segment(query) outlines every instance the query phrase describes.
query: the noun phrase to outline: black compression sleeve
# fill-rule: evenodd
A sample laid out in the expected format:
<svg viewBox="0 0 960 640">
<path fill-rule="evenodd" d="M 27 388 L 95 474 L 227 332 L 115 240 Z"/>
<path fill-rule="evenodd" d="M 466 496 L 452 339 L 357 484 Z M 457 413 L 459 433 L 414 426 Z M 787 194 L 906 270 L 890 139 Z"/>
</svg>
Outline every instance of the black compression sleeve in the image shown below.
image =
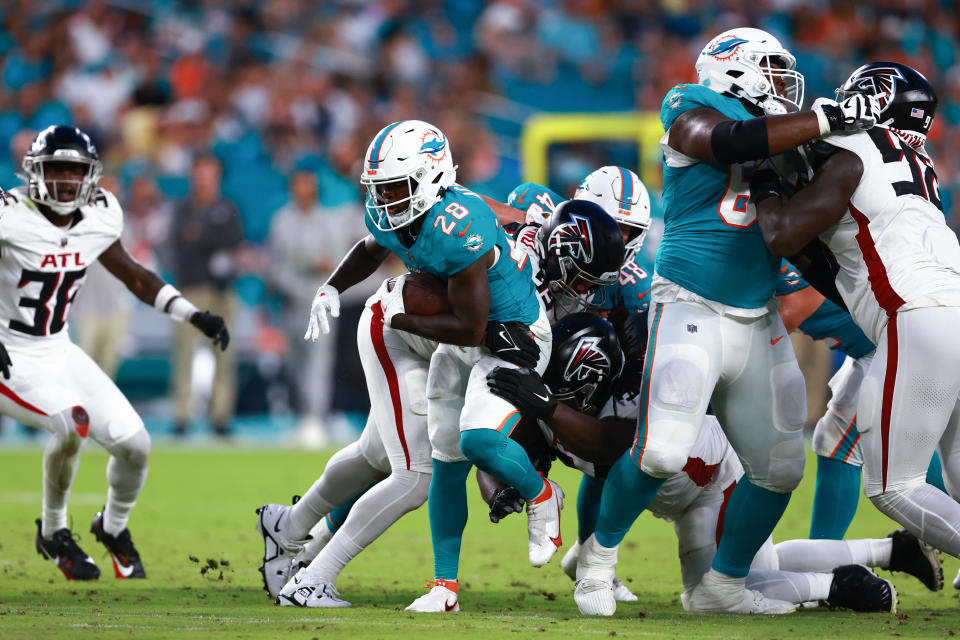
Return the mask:
<svg viewBox="0 0 960 640">
<path fill-rule="evenodd" d="M 769 156 L 769 147 L 766 117 L 759 117 L 746 120 L 732 120 L 721 122 L 714 127 L 711 136 L 711 149 L 718 162 L 725 164 L 731 164 L 761 159 Z"/>
<path fill-rule="evenodd" d="M 836 278 L 839 268 L 835 257 L 827 246 L 819 238 L 815 238 L 799 253 L 787 259 L 800 270 L 802 276 L 819 292 L 842 309 L 848 310 L 836 286 Z"/>
</svg>

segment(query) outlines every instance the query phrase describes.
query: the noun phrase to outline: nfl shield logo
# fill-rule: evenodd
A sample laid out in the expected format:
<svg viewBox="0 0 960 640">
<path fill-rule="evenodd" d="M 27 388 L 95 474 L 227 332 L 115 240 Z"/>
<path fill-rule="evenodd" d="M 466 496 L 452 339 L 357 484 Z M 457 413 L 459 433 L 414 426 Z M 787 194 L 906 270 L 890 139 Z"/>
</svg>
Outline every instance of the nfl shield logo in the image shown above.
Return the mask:
<svg viewBox="0 0 960 640">
<path fill-rule="evenodd" d="M 698 330 L 697 325 L 693 324 L 688 324 L 687 323 L 686 328 L 689 333 L 697 333 Z"/>
<path fill-rule="evenodd" d="M 60 245 L 61 247 L 65 247 L 68 243 L 68 238 L 65 236 L 60 239 Z"/>
</svg>

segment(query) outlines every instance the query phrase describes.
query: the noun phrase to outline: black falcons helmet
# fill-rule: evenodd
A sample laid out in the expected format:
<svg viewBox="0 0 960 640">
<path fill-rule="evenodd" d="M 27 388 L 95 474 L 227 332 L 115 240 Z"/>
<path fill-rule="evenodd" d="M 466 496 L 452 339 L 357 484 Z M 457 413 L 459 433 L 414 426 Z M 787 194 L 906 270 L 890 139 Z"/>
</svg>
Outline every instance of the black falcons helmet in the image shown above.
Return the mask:
<svg viewBox="0 0 960 640">
<path fill-rule="evenodd" d="M 624 360 L 614 329 L 608 321 L 594 313 L 582 312 L 567 316 L 552 326 L 553 346 L 550 361 L 542 379 L 557 398 L 581 412 L 590 415 L 596 415 L 611 396 L 614 384 L 622 371 Z"/>
<path fill-rule="evenodd" d="M 40 132 L 23 158 L 22 167 L 26 175 L 29 195 L 31 199 L 48 207 L 59 215 L 67 215 L 90 202 L 102 173 L 102 165 L 95 147 L 87 134 L 72 126 L 58 125 L 49 127 Z M 80 180 L 49 179 L 45 174 L 45 167 L 51 163 L 75 163 L 82 166 L 84 173 Z M 72 197 L 65 199 L 59 198 L 65 189 L 72 191 Z"/>
<path fill-rule="evenodd" d="M 597 204 L 586 200 L 573 199 L 562 202 L 557 206 L 540 231 L 541 246 L 545 254 L 543 269 L 550 289 L 556 298 L 558 306 L 570 308 L 572 301 L 581 301 L 581 308 L 585 303 L 584 294 L 617 282 L 624 255 L 624 244 L 622 234 L 616 221 Z"/>
<path fill-rule="evenodd" d="M 889 126 L 907 134 L 917 136 L 919 144 L 923 143 L 930 128 L 938 105 L 936 93 L 925 77 L 913 68 L 898 62 L 881 61 L 867 64 L 854 71 L 842 86 L 836 90 L 837 98 L 842 100 L 856 93 L 876 97 L 880 103 L 881 113 L 880 124 Z"/>
</svg>

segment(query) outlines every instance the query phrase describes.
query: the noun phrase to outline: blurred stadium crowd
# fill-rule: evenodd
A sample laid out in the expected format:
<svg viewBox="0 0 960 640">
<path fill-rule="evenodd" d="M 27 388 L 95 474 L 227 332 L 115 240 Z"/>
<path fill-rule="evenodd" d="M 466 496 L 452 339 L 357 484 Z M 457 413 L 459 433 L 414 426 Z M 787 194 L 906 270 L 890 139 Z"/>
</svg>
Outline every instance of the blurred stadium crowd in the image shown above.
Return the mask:
<svg viewBox="0 0 960 640">
<path fill-rule="evenodd" d="M 422 117 L 440 126 L 452 138 L 460 183 L 501 200 L 523 177 L 516 144 L 525 119 L 538 111 L 658 110 L 663 95 L 677 82 L 695 80 L 693 63 L 704 42 L 725 29 L 749 24 L 773 32 L 795 53 L 806 82 L 806 103 L 831 92 L 860 62 L 884 59 L 903 61 L 925 73 L 940 94 L 940 111 L 930 138 L 949 222 L 958 223 L 950 205 L 960 185 L 960 11 L 948 0 L 882 0 L 868 4 L 819 0 L 686 1 L 602 0 L 426 0 L 344 1 L 282 0 L 121 0 L 63 1 L 9 0 L 0 5 L 0 187 L 16 186 L 20 159 L 37 131 L 52 123 L 72 123 L 92 135 L 106 165 L 104 185 L 116 192 L 126 211 L 127 245 L 137 258 L 154 266 L 180 286 L 205 285 L 229 307 L 235 290 L 240 296 L 231 323 L 238 353 L 237 376 L 211 386 L 232 386 L 239 412 L 327 414 L 352 409 L 364 414 L 363 375 L 346 364 L 356 359 L 349 316 L 342 319 L 338 355 L 310 365 L 283 357 L 303 358 L 301 336 L 312 293 L 347 248 L 363 233 L 358 167 L 367 143 L 385 122 Z M 150 397 L 150 363 L 165 378 L 172 331 L 165 319 L 91 277 L 74 316 L 82 334 L 84 318 L 106 327 L 106 315 L 126 316 L 128 330 L 110 326 L 121 355 L 140 358 L 139 367 L 121 370 L 121 383 L 136 400 L 138 383 Z M 221 214 L 236 220 L 237 242 L 205 241 L 190 215 L 223 202 Z M 313 365 L 312 380 L 337 366 L 338 391 L 331 408 L 297 385 L 298 371 Z M 551 186 L 563 191 L 604 161 L 603 157 L 562 157 Z M 210 258 L 191 275 L 185 254 Z M 374 284 L 348 298 L 357 310 Z M 192 409 L 178 400 L 174 420 Z M 191 369 L 203 373 L 205 365 L 194 358 Z"/>
</svg>

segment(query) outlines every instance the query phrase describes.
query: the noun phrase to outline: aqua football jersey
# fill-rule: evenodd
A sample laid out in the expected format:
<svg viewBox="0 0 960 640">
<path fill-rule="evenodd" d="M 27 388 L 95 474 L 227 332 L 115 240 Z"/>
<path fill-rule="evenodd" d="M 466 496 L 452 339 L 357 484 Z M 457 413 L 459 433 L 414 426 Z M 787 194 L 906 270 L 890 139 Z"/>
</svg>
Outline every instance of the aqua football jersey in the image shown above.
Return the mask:
<svg viewBox="0 0 960 640">
<path fill-rule="evenodd" d="M 840 351 L 855 359 L 868 354 L 875 350 L 875 346 L 859 328 L 852 319 L 851 315 L 829 300 L 825 300 L 812 315 L 799 325 L 798 329 L 815 340 L 824 340 L 829 348 Z M 787 295 L 811 286 L 793 265 L 784 259 L 781 268 L 780 277 L 775 292 L 777 296 Z"/>
<path fill-rule="evenodd" d="M 540 308 L 533 282 L 532 268 L 525 252 L 518 250 L 512 254 L 506 235 L 495 214 L 481 198 L 460 185 L 455 185 L 446 190 L 441 200 L 426 212 L 420 232 L 412 246 L 408 248 L 400 240 L 396 232 L 379 230 L 370 216 L 377 215 L 369 206 L 364 220 L 376 243 L 396 254 L 411 272 L 426 272 L 444 281 L 472 264 L 490 250 L 495 249 L 497 258 L 493 266 L 488 269 L 490 300 L 489 320 L 499 322 L 519 321 L 529 325 L 537 320 Z"/>
<path fill-rule="evenodd" d="M 618 283 L 606 286 L 596 293 L 590 304 L 591 308 L 601 310 L 609 310 L 622 303 L 628 312 L 641 312 L 646 311 L 649 304 L 649 295 L 652 283 L 653 267 L 648 257 L 641 251 L 632 259 L 624 263 L 620 270 Z"/>
<path fill-rule="evenodd" d="M 524 211 L 527 215 L 527 221 L 538 221 L 537 215 L 546 218 L 552 214 L 556 206 L 566 199 L 547 187 L 536 183 L 527 182 L 519 185 L 508 194 L 507 204 L 512 207 Z"/>
<path fill-rule="evenodd" d="M 749 177 L 754 163 L 727 165 L 677 157 L 670 164 L 665 156 L 663 174 L 664 231 L 655 262 L 658 274 L 705 298 L 740 308 L 756 308 L 764 305 L 773 294 L 778 275 L 779 259 L 771 254 L 765 245 L 757 221 L 755 207 L 749 203 Z M 667 132 L 677 117 L 691 109 L 709 107 L 732 119 L 745 121 L 753 117 L 738 99 L 723 96 L 701 85 L 681 84 L 671 89 L 663 100 L 660 119 Z"/>
</svg>

